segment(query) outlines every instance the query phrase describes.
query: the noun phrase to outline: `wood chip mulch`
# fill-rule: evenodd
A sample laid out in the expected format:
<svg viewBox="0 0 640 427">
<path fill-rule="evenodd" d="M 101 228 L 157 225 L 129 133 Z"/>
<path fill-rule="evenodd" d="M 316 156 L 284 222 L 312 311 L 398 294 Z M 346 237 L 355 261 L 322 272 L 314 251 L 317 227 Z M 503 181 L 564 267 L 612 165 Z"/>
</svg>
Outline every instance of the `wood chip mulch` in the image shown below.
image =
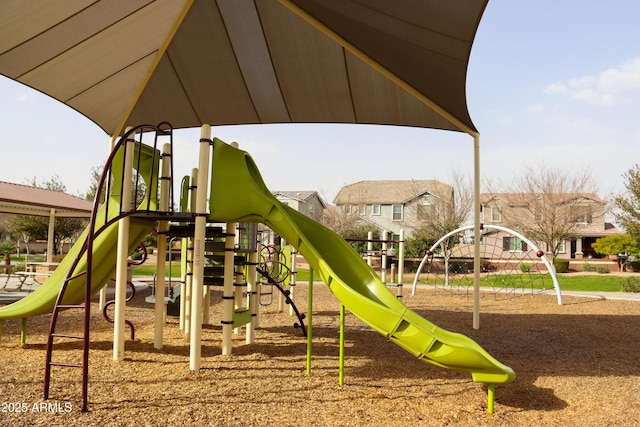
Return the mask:
<svg viewBox="0 0 640 427">
<path fill-rule="evenodd" d="M 541 294 L 510 297 L 483 293 L 480 330 L 472 329 L 471 298 L 423 288 L 413 297 L 405 286 L 404 303 L 440 327 L 470 336 L 500 361 L 516 370 L 517 381 L 496 387 L 495 414 L 487 413 L 487 396 L 485 386 L 473 382 L 469 374 L 444 370 L 420 361 L 365 325 L 347 311 L 345 385 L 338 385 L 339 303 L 322 284 L 314 286 L 312 375 L 306 373 L 306 341 L 287 310 L 279 312 L 277 303 L 260 309 L 260 324 L 254 344 L 245 344 L 244 328 L 234 336 L 232 356 L 221 356 L 220 292 L 212 291 L 211 324 L 203 326 L 202 369 L 196 373 L 189 371 L 189 347 L 176 318 L 169 317 L 164 331 L 164 348 L 156 351 L 153 345 L 153 307 L 143 301 L 148 292 L 140 292 L 127 308 L 127 317 L 136 325 L 136 340 L 126 342 L 126 354 L 124 362 L 112 362 L 113 326 L 104 321 L 95 303 L 93 307 L 90 356 L 89 413 L 80 412 L 80 369 L 53 368 L 50 401 L 42 402 L 43 375 L 49 315 L 30 319 L 26 346 L 19 346 L 20 319 L 4 321 L 0 346 L 0 426 L 151 426 L 162 425 L 227 426 L 477 426 L 637 426 L 640 421 L 640 302 L 564 296 L 564 305 L 558 305 L 555 296 Z M 81 357 L 80 342 L 61 342 L 54 349 L 54 359 L 73 361 Z M 80 327 L 81 313 L 65 313 L 59 331 Z M 300 311 L 307 312 L 307 286 L 303 284 L 295 288 L 295 300 Z"/>
</svg>

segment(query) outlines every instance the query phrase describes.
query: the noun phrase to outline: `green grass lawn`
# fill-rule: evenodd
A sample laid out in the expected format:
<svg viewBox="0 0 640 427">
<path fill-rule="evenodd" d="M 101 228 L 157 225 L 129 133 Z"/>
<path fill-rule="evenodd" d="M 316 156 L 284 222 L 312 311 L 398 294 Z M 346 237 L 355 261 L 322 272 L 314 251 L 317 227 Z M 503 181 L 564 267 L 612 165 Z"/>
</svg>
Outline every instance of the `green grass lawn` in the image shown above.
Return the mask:
<svg viewBox="0 0 640 427">
<path fill-rule="evenodd" d="M 569 273 L 559 275 L 559 283 L 562 290 L 573 291 L 586 291 L 617 292 L 621 290 L 621 282 L 625 276 L 618 276 L 603 274 L 577 275 L 573 276 Z M 151 276 L 155 275 L 156 269 L 156 265 L 146 264 L 147 265 L 133 266 L 133 276 Z M 543 286 L 548 289 L 552 288 L 552 282 L 549 276 L 545 274 L 544 280 L 537 280 L 533 281 L 533 287 L 540 290 Z M 309 269 L 298 269 L 296 277 L 297 281 L 302 282 L 308 282 L 309 278 Z M 176 278 L 180 277 L 180 266 L 179 262 L 173 262 L 172 267 L 171 276 Z M 506 275 L 500 277 L 507 283 L 516 282 L 520 281 L 518 275 Z M 24 262 L 24 257 L 14 257 L 12 259 L 12 264 L 18 265 Z M 42 261 L 44 257 L 31 255 L 29 261 Z M 484 276 L 481 281 L 481 286 L 492 286 L 487 282 Z M 169 263 L 166 263 L 166 267 L 167 276 L 169 273 Z M 315 274 L 314 280 L 319 280 L 319 276 Z M 425 283 L 423 279 L 418 283 Z M 407 282 L 404 284 L 409 284 L 412 282 Z"/>
</svg>

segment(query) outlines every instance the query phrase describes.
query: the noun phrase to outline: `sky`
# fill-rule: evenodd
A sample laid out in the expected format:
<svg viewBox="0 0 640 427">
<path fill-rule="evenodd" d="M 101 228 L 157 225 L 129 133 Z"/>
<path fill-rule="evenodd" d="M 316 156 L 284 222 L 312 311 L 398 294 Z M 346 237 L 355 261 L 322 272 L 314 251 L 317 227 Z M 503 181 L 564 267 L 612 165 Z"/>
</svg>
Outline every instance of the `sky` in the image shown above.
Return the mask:
<svg viewBox="0 0 640 427">
<path fill-rule="evenodd" d="M 625 0 L 594 1 L 590 0 L 490 0 L 479 27 L 472 50 L 467 76 L 467 101 L 470 115 L 480 134 L 481 159 L 480 168 L 483 181 L 508 182 L 526 166 L 536 167 L 542 164 L 552 168 L 567 168 L 570 173 L 588 170 L 596 178 L 601 198 L 624 192 L 623 174 L 640 161 L 640 24 L 640 2 Z M 212 134 L 227 142 L 235 141 L 252 155 L 270 190 L 312 190 L 331 203 L 341 187 L 362 180 L 435 179 L 447 182 L 455 172 L 473 176 L 473 139 L 464 133 L 386 126 L 356 125 L 299 125 L 262 125 L 214 127 Z M 47 96 L 0 76 L 0 180 L 22 184 L 35 180 L 39 183 L 57 176 L 71 194 L 82 195 L 89 189 L 92 168 L 102 165 L 108 156 L 109 137 L 87 118 Z M 174 162 L 177 181 L 197 166 L 199 129 L 175 131 Z"/>
</svg>

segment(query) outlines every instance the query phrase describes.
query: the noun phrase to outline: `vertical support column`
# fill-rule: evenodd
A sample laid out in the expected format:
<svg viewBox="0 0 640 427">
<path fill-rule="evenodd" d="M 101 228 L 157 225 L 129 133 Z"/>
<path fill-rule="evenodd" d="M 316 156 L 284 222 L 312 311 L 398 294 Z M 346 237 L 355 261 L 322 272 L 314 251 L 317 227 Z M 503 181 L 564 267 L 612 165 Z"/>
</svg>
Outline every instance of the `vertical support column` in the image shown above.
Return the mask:
<svg viewBox="0 0 640 427">
<path fill-rule="evenodd" d="M 294 293 L 296 285 L 296 278 L 297 272 L 296 268 L 297 256 L 297 251 L 295 247 L 291 246 L 290 257 L 290 262 L 291 266 L 290 271 L 291 276 L 290 277 L 290 294 L 289 296 L 292 303 L 294 302 Z M 289 315 L 293 317 L 294 313 L 293 304 L 289 304 Z"/>
<path fill-rule="evenodd" d="M 47 254 L 46 258 L 46 262 L 51 263 L 53 258 L 52 258 L 54 251 L 54 241 L 55 219 L 56 212 L 55 208 L 51 208 L 50 210 L 48 228 Z"/>
<path fill-rule="evenodd" d="M 480 238 L 480 160 L 479 135 L 474 136 L 474 200 L 473 204 L 474 216 L 474 259 L 473 263 L 474 269 L 474 287 L 473 320 L 473 329 L 479 329 L 480 325 Z"/>
<path fill-rule="evenodd" d="M 246 327 L 246 344 L 250 344 L 254 342 L 255 338 L 256 317 L 259 305 L 257 299 L 257 271 L 256 271 L 258 260 L 258 252 L 254 251 L 249 254 L 249 262 L 247 282 L 247 287 L 248 303 L 252 314 L 251 321 Z"/>
<path fill-rule="evenodd" d="M 387 257 L 386 253 L 387 249 L 387 244 L 386 240 L 388 239 L 388 232 L 389 231 L 385 230 L 382 233 L 382 237 L 383 243 L 382 241 L 381 256 L 381 279 L 384 284 L 387 284 L 386 277 Z"/>
<path fill-rule="evenodd" d="M 372 264 L 373 243 L 373 241 L 372 243 L 373 237 L 373 232 L 369 231 L 367 235 L 367 263 L 371 268 Z"/>
<path fill-rule="evenodd" d="M 188 254 L 189 258 L 187 264 L 187 272 L 185 284 L 181 299 L 181 316 L 183 317 L 185 338 L 190 340 L 191 314 L 191 304 L 193 284 L 194 264 L 194 248 L 195 240 L 193 235 L 188 240 Z M 190 199 L 190 212 L 196 212 L 197 189 L 198 175 L 198 169 L 193 167 L 191 176 Z"/>
<path fill-rule="evenodd" d="M 107 301 L 107 288 L 108 282 L 100 289 L 99 296 L 99 305 L 101 311 L 105 305 Z M 117 136 L 113 134 L 110 139 L 109 154 L 112 152 L 116 144 Z M 100 188 L 97 187 L 95 197 L 100 197 Z"/>
<path fill-rule="evenodd" d="M 488 394 L 487 411 L 489 414 L 493 414 L 494 412 L 495 390 L 495 384 L 491 383 L 489 384 L 488 385 Z"/>
<path fill-rule="evenodd" d="M 118 233 L 116 267 L 115 302 L 113 356 L 113 360 L 120 361 L 124 360 L 124 338 L 126 297 L 128 264 L 127 260 L 129 255 L 129 236 L 130 216 L 125 216 L 118 221 Z M 134 140 L 128 139 L 125 144 L 124 170 L 122 175 L 123 179 L 121 191 L 121 212 L 128 212 L 131 208 L 131 203 L 130 196 L 131 192 L 133 159 L 135 145 Z M 120 171 L 113 171 L 116 174 Z"/>
<path fill-rule="evenodd" d="M 342 304 L 340 304 L 340 308 L 339 343 L 339 385 L 344 385 L 344 373 L 345 339 L 345 306 Z"/>
<path fill-rule="evenodd" d="M 210 153 L 211 137 L 211 126 L 204 124 L 201 129 L 198 176 L 197 184 L 198 188 L 196 201 L 194 241 L 194 253 L 192 283 L 190 331 L 190 370 L 199 371 L 201 364 L 201 344 L 202 322 L 202 303 L 204 275 L 204 243 L 206 235 L 208 173 Z"/>
<path fill-rule="evenodd" d="M 399 239 L 400 241 L 398 245 L 398 293 L 397 295 L 399 299 L 402 299 L 403 293 L 403 287 L 404 265 L 404 249 L 405 251 L 404 244 L 405 236 L 404 229 L 400 229 Z"/>
<path fill-rule="evenodd" d="M 157 256 L 157 271 L 155 287 L 154 328 L 154 348 L 159 349 L 163 348 L 163 328 L 166 316 L 165 291 L 166 284 L 165 279 L 166 273 L 165 269 L 166 261 L 165 263 L 166 255 L 168 221 L 158 221 Z M 171 148 L 170 144 L 164 144 L 162 156 L 162 172 L 160 176 L 160 191 L 159 210 L 165 212 L 169 210 L 169 188 L 171 168 Z"/>
<path fill-rule="evenodd" d="M 312 329 L 313 307 L 313 270 L 310 266 L 309 273 L 308 296 L 307 319 L 307 341 L 306 374 L 309 375 L 311 374 L 311 367 L 312 345 Z"/>
<path fill-rule="evenodd" d="M 234 302 L 234 278 L 235 274 L 234 267 L 234 253 L 235 233 L 236 223 L 230 222 L 226 224 L 226 228 L 224 267 L 223 306 L 222 333 L 222 355 L 231 355 L 232 345 L 233 322 Z"/>
</svg>

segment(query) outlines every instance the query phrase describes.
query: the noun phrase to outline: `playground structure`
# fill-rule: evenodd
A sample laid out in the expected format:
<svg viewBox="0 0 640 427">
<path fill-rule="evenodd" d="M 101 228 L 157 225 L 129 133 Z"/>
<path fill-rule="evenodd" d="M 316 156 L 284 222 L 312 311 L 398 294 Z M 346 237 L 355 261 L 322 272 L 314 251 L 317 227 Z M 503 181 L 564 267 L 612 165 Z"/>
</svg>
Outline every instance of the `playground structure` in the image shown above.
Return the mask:
<svg viewBox="0 0 640 427">
<path fill-rule="evenodd" d="M 381 239 L 374 239 L 372 230 L 368 232 L 367 239 L 354 239 L 350 238 L 344 239 L 348 242 L 365 242 L 367 246 L 365 255 L 367 264 L 372 268 L 374 264 L 373 261 L 375 253 L 374 248 L 374 243 L 378 243 L 381 245 L 380 254 L 380 269 L 381 281 L 389 287 L 396 287 L 398 299 L 402 299 L 403 295 L 404 256 L 405 258 L 404 245 L 404 230 L 400 230 L 399 239 L 395 240 L 389 238 L 390 231 L 384 229 L 381 234 Z M 397 264 L 391 261 L 393 259 L 389 255 L 392 248 L 389 244 L 398 244 L 397 255 Z M 389 263 L 390 265 L 390 282 L 387 281 L 387 269 Z"/>
<path fill-rule="evenodd" d="M 483 284 L 493 289 L 495 299 L 501 294 L 512 297 L 519 293 L 524 295 L 527 291 L 532 294 L 537 291 L 543 291 L 553 288 L 556 292 L 558 304 L 562 305 L 562 296 L 556 272 L 548 258 L 533 242 L 517 231 L 501 226 L 480 224 L 481 233 L 480 248 L 481 259 L 480 264 L 483 276 Z M 473 230 L 473 226 L 464 226 L 448 233 L 433 244 L 421 261 L 417 269 L 412 288 L 412 295 L 416 294 L 420 274 L 425 270 L 426 274 L 426 283 L 436 289 L 469 296 L 470 288 L 474 285 L 473 270 L 473 245 L 467 242 L 468 237 Z M 522 247 L 506 251 L 501 241 L 491 235 L 498 231 L 517 238 L 520 245 L 526 244 L 528 250 L 524 251 Z"/>
<path fill-rule="evenodd" d="M 102 289 L 115 271 L 116 285 L 113 355 L 114 360 L 124 359 L 124 314 L 127 280 L 127 259 L 147 232 L 156 226 L 158 233 L 158 257 L 156 290 L 165 289 L 165 248 L 173 223 L 180 224 L 182 232 L 188 230 L 186 249 L 185 281 L 180 305 L 181 325 L 189 339 L 191 371 L 198 371 L 201 366 L 202 322 L 208 320 L 208 286 L 212 285 L 210 273 L 219 266 L 206 266 L 207 252 L 215 252 L 208 244 L 212 241 L 222 249 L 223 277 L 222 355 L 231 355 L 231 335 L 235 329 L 245 325 L 248 344 L 254 341 L 258 302 L 257 278 L 258 250 L 247 250 L 248 262 L 242 266 L 236 263 L 236 224 L 263 223 L 296 248 L 344 307 L 374 329 L 421 360 L 443 368 L 470 373 L 474 381 L 488 384 L 489 394 L 488 410 L 492 413 L 494 385 L 514 381 L 514 371 L 496 360 L 474 341 L 463 335 L 443 330 L 404 306 L 344 239 L 314 221 L 277 201 L 266 187 L 252 159 L 247 153 L 211 137 L 209 125 L 202 126 L 199 164 L 192 174 L 191 183 L 181 188 L 189 188 L 187 200 L 184 190 L 180 200 L 181 211 L 174 211 L 172 176 L 172 131 L 168 123 L 157 126 L 144 126 L 127 131 L 112 151 L 100 181 L 105 201 L 101 206 L 97 198 L 89 227 L 48 281 L 31 295 L 0 310 L 0 318 L 24 318 L 53 312 L 47 347 L 44 394 L 47 400 L 52 366 L 82 368 L 82 410 L 87 411 L 89 328 L 91 297 Z M 83 355 L 80 365 L 54 362 L 55 341 L 60 339 L 82 339 Z M 56 321 L 63 310 L 84 310 L 84 324 L 79 334 L 57 334 Z M 161 349 L 167 298 L 154 299 L 155 322 L 154 348 Z M 243 293 L 235 282 L 246 276 L 246 299 L 242 301 Z M 211 227 L 211 223 L 225 223 L 224 231 Z M 150 134 L 154 144 L 146 145 L 143 141 Z M 158 148 L 163 139 L 168 139 L 160 152 Z"/>
</svg>

